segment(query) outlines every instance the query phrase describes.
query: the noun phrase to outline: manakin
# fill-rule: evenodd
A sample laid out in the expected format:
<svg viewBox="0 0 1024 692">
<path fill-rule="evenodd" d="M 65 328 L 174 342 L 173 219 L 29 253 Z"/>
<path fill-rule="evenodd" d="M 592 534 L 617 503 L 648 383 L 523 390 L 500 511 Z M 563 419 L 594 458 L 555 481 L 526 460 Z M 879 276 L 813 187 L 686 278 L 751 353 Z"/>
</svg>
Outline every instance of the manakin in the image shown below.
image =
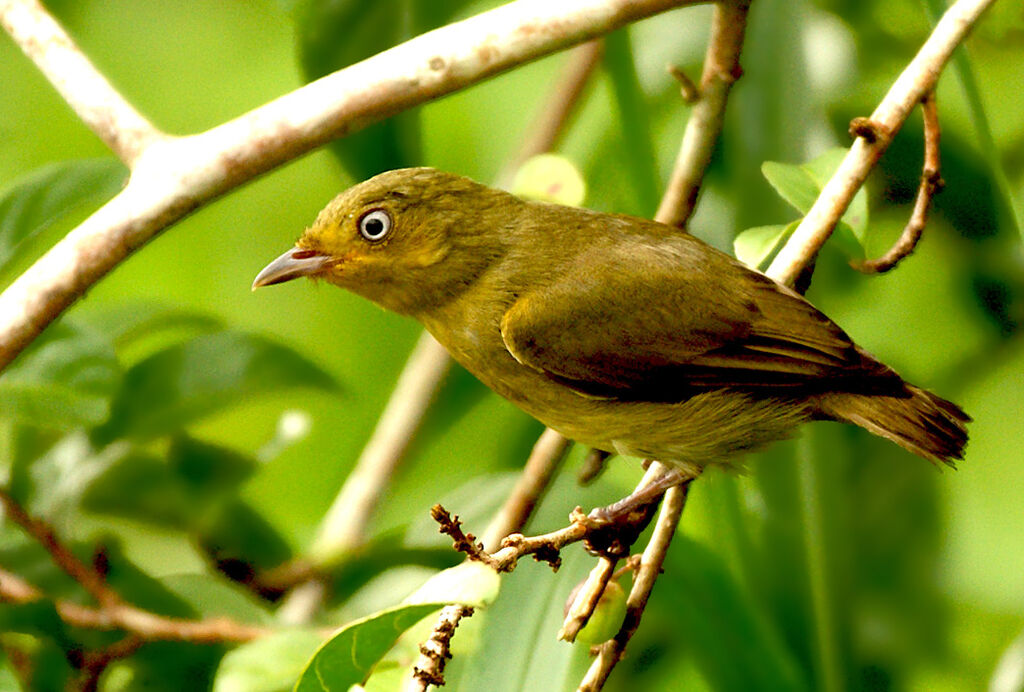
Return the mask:
<svg viewBox="0 0 1024 692">
<path fill-rule="evenodd" d="M 927 459 L 949 463 L 962 457 L 969 417 L 957 406 L 909 383 L 854 344 L 846 333 L 797 293 L 748 268 L 696 238 L 650 220 L 524 200 L 455 175 L 426 167 L 385 172 L 338 195 L 291 249 L 268 265 L 255 279 L 254 288 L 306 276 L 320 278 L 361 295 L 386 308 L 418 319 L 459 362 L 489 387 L 564 436 L 605 451 L 657 460 L 683 470 L 696 470 L 710 463 L 727 463 L 737 455 L 788 435 L 797 425 L 816 419 L 854 423 Z"/>
</svg>

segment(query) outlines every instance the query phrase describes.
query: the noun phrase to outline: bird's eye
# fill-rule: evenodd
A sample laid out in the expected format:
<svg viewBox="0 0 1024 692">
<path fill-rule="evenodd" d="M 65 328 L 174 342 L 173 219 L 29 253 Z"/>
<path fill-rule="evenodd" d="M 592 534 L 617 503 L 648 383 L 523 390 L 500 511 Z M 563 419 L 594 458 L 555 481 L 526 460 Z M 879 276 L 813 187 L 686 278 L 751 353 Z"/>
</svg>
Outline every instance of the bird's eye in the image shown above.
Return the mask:
<svg viewBox="0 0 1024 692">
<path fill-rule="evenodd" d="M 385 211 L 381 209 L 377 209 L 364 214 L 359 221 L 359 231 L 363 238 L 371 242 L 378 242 L 384 239 L 390 232 L 393 224 L 391 216 Z"/>
</svg>

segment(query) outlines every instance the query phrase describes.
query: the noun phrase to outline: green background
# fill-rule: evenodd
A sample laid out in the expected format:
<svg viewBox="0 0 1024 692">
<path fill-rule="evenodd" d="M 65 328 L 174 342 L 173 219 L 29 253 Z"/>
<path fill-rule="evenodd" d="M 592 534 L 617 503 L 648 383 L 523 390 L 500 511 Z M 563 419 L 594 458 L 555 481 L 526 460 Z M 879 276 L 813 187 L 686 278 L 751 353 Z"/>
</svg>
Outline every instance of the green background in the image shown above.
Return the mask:
<svg viewBox="0 0 1024 692">
<path fill-rule="evenodd" d="M 981 141 L 958 75 L 948 70 L 938 88 L 946 185 L 918 251 L 891 274 L 867 278 L 848 268 L 839 249 L 825 249 L 809 297 L 866 348 L 914 382 L 955 400 L 974 417 L 967 456 L 958 471 L 941 471 L 859 431 L 817 423 L 797 439 L 750 460 L 746 476 L 713 472 L 694 486 L 682 529 L 639 634 L 609 688 L 741 689 L 787 682 L 800 689 L 983 689 L 1016 637 L 1020 666 L 1024 620 L 1024 466 L 1020 445 L 1024 399 L 1024 355 L 1020 335 L 1024 265 L 1014 213 L 1024 192 L 1024 19 L 1018 2 L 1001 0 L 970 41 L 970 61 L 995 145 Z M 417 325 L 326 285 L 295 283 L 251 293 L 254 274 L 289 246 L 325 203 L 356 178 L 325 148 L 234 191 L 168 230 L 93 288 L 68 316 L 88 321 L 135 302 L 193 309 L 294 348 L 341 382 L 341 392 L 296 387 L 245 400 L 190 425 L 193 436 L 253 455 L 271 439 L 282 411 L 301 410 L 312 420 L 309 434 L 260 467 L 240 492 L 300 555 L 364 444 L 419 333 Z M 737 230 L 796 218 L 759 173 L 764 160 L 799 163 L 846 141 L 848 119 L 870 113 L 929 31 L 926 8 L 919 2 L 755 0 L 743 61 L 745 74 L 732 94 L 725 131 L 691 230 L 727 250 Z M 226 1 L 175 3 L 107 0 L 49 4 L 74 38 L 111 82 L 157 126 L 174 135 L 202 131 L 295 88 L 332 56 L 298 52 L 317 4 Z M 587 207 L 648 216 L 673 162 L 688 112 L 664 66 L 671 61 L 697 77 L 710 19 L 710 7 L 680 9 L 641 23 L 629 31 L 641 90 L 616 101 L 613 81 L 625 35 L 619 34 L 557 150 L 576 164 L 588 182 Z M 477 534 L 485 524 L 487 474 L 517 469 L 540 430 L 539 425 L 456 370 L 370 526 L 376 537 L 427 525 L 428 507 L 440 500 L 459 514 L 475 514 Z M 490 182 L 517 149 L 566 59 L 559 54 L 421 108 L 418 144 L 394 145 L 408 164 L 432 165 Z M 473 680 L 510 690 L 577 680 L 581 655 L 554 641 L 561 604 L 586 560 L 576 554 L 557 583 L 546 570 L 525 563 L 510 580 L 507 593 L 536 594 L 536 629 L 488 658 L 488 622 L 529 618 L 500 604 L 467 627 L 464 646 L 478 651 L 456 656 L 451 678 L 456 689 L 481 689 Z M 9 39 L 0 42 L 0 187 L 51 162 L 110 156 Z M 866 253 L 876 256 L 889 246 L 909 214 L 921 160 L 921 116 L 914 114 L 869 184 L 872 215 Z M 176 529 L 85 511 L 73 531 L 77 540 L 113 531 L 134 563 L 156 578 L 211 571 L 193 544 Z M 636 461 L 618 458 L 594 488 L 579 492 L 570 478 L 582 455 L 576 450 L 532 529 L 555 529 L 573 506 L 605 503 L 629 490 L 641 474 Z M 423 573 L 395 568 L 369 583 L 370 595 L 336 604 L 344 619 L 398 602 Z M 80 208 L 21 251 L 0 278 L 6 283 L 88 211 Z M 413 3 L 397 3 L 373 39 L 397 41 Z M 331 38 L 358 54 L 376 25 L 354 23 Z M 508 673 L 501 684 L 485 677 L 481 659 Z M 1007 171 L 1010 196 L 994 183 L 993 162 Z M 454 10 L 466 17 L 498 3 L 469 3 Z M 134 363 L 156 348 L 144 345 L 118 357 Z M 360 152 L 348 152 L 350 170 L 358 167 Z M 407 121 L 395 137 L 417 129 Z"/>
</svg>

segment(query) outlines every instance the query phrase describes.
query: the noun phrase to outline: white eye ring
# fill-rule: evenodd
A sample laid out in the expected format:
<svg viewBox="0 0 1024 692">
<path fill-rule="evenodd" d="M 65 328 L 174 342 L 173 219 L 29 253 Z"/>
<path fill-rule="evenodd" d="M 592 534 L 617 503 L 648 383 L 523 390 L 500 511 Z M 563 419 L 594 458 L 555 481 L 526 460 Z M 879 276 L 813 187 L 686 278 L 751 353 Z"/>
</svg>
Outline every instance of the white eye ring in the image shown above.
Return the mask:
<svg viewBox="0 0 1024 692">
<path fill-rule="evenodd" d="M 384 239 L 391 231 L 393 224 L 390 214 L 382 209 L 377 209 L 364 214 L 360 219 L 358 225 L 361 236 L 368 241 L 373 242 L 378 242 Z"/>
</svg>

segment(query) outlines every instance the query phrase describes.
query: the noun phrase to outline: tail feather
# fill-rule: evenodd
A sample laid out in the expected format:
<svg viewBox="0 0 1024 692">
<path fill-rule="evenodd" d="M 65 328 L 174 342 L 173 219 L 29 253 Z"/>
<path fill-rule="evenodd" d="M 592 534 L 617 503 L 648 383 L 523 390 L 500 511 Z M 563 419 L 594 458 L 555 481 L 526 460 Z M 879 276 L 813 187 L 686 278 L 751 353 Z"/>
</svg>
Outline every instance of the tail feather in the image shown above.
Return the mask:
<svg viewBox="0 0 1024 692">
<path fill-rule="evenodd" d="M 878 394 L 857 394 L 838 392 L 823 394 L 819 402 L 821 412 L 830 418 L 853 423 L 875 434 L 892 441 L 919 456 L 955 467 L 955 460 L 963 458 L 963 451 L 968 439 L 966 424 L 972 419 L 956 405 L 916 386 L 905 384 L 904 391 L 894 395 Z"/>
</svg>

